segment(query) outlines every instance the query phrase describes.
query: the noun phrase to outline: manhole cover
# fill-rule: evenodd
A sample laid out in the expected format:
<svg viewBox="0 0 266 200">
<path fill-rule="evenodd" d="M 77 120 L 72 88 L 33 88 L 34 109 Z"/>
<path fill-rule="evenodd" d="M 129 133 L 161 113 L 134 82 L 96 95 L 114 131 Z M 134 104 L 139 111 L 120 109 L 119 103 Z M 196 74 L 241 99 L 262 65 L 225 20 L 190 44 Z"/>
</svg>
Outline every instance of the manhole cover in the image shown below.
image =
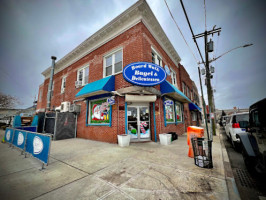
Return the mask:
<svg viewBox="0 0 266 200">
<path fill-rule="evenodd" d="M 239 181 L 243 187 L 254 188 L 255 190 L 256 186 L 256 185 L 254 181 L 250 176 L 247 170 L 239 169 L 235 169 L 237 177 L 236 177 Z"/>
</svg>

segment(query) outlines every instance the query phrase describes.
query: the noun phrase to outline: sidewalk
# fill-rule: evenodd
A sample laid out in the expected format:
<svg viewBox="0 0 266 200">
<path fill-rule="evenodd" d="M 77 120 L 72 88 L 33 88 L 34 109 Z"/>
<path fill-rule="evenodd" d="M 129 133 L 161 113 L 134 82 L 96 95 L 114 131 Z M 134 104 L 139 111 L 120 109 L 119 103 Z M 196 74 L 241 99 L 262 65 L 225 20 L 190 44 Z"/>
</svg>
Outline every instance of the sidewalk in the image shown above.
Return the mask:
<svg viewBox="0 0 266 200">
<path fill-rule="evenodd" d="M 224 158 L 219 136 L 214 136 L 213 147 L 213 169 L 206 169 L 200 168 L 194 165 L 194 159 L 187 156 L 188 151 L 188 147 L 186 143 L 186 135 L 182 135 L 170 145 L 166 146 L 162 146 L 158 143 L 151 142 L 145 143 L 133 143 L 128 147 L 122 148 L 115 144 L 111 144 L 82 139 L 71 139 L 52 142 L 50 159 L 50 163 L 45 170 L 40 171 L 41 164 L 33 158 L 25 158 L 21 156 L 19 151 L 8 147 L 8 144 L 0 143 L 0 157 L 1 161 L 0 168 L 0 195 L 1 199 L 120 199 L 227 199 L 231 198 L 234 192 L 233 186 L 229 184 L 224 168 Z M 1 129 L 0 135 L 2 138 L 4 133 Z"/>
</svg>

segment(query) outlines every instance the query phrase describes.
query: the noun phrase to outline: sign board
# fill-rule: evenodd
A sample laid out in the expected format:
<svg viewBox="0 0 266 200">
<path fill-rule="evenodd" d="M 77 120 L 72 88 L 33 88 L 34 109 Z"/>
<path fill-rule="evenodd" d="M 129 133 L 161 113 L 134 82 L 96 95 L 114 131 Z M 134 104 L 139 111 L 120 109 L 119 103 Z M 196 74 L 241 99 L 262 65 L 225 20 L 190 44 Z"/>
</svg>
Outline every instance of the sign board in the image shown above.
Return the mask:
<svg viewBox="0 0 266 200">
<path fill-rule="evenodd" d="M 132 63 L 126 66 L 123 70 L 123 75 L 124 79 L 131 83 L 135 85 L 144 86 L 154 86 L 159 84 L 166 80 L 166 73 L 164 69 L 160 66 L 152 63 L 146 62 L 135 62 L 137 63 Z"/>
<path fill-rule="evenodd" d="M 12 143 L 14 131 L 12 128 L 6 128 L 5 133 L 5 141 L 9 143 Z"/>
<path fill-rule="evenodd" d="M 211 113 L 210 115 L 211 119 L 214 119 L 214 113 Z"/>
<path fill-rule="evenodd" d="M 48 135 L 37 134 L 35 133 L 29 132 L 27 133 L 26 152 L 27 152 L 33 155 L 32 156 L 38 159 L 46 164 L 48 164 L 49 153 L 51 142 L 51 137 Z"/>
<path fill-rule="evenodd" d="M 17 130 L 17 128 L 14 133 L 13 145 L 14 145 L 19 148 L 23 150 L 24 150 L 25 145 L 26 141 L 27 132 L 21 130 Z"/>
<path fill-rule="evenodd" d="M 171 73 L 169 68 L 166 64 L 165 67 L 164 67 L 167 74 L 168 75 L 169 75 L 170 77 Z"/>
<path fill-rule="evenodd" d="M 164 103 L 165 106 L 169 106 L 173 105 L 173 101 L 171 100 L 168 100 L 164 101 Z"/>
<path fill-rule="evenodd" d="M 115 97 L 113 95 L 111 98 L 110 96 L 107 100 L 107 103 L 110 105 L 114 105 L 115 103 L 115 98 L 114 100 Z"/>
</svg>

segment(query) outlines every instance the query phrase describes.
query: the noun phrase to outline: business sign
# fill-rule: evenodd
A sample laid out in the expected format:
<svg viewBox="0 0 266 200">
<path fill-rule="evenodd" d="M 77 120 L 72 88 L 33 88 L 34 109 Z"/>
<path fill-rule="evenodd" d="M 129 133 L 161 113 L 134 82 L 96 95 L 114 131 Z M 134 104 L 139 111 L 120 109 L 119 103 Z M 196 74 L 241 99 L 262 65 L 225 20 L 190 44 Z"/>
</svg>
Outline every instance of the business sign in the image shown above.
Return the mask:
<svg viewBox="0 0 266 200">
<path fill-rule="evenodd" d="M 167 75 L 171 75 L 171 73 L 169 68 L 166 64 L 165 67 L 164 67 L 167 74 Z"/>
<path fill-rule="evenodd" d="M 39 134 L 28 132 L 27 134 L 26 151 L 36 158 L 42 161 L 47 164 L 48 164 L 49 151 L 51 142 L 51 140 L 50 136 L 46 135 Z"/>
<path fill-rule="evenodd" d="M 115 99 L 114 98 L 116 97 L 113 96 L 108 98 L 107 99 L 107 103 L 110 105 L 114 105 L 115 103 Z"/>
<path fill-rule="evenodd" d="M 144 62 L 135 62 L 137 63 L 132 63 L 128 65 L 123 69 L 123 73 L 124 79 L 131 83 L 135 85 L 144 86 L 154 86 L 159 84 L 163 82 L 166 78 L 166 73 L 164 69 L 160 66 L 152 63 Z"/>
<path fill-rule="evenodd" d="M 17 130 L 17 128 L 14 133 L 13 145 L 14 145 L 19 148 L 23 150 L 24 150 L 26 139 L 27 132 L 21 130 Z"/>
<path fill-rule="evenodd" d="M 172 106 L 173 105 L 173 101 L 171 100 L 166 100 L 165 102 L 164 100 L 164 105 L 167 106 Z"/>
<path fill-rule="evenodd" d="M 14 131 L 12 128 L 6 128 L 5 133 L 5 141 L 9 143 L 12 143 Z"/>
</svg>

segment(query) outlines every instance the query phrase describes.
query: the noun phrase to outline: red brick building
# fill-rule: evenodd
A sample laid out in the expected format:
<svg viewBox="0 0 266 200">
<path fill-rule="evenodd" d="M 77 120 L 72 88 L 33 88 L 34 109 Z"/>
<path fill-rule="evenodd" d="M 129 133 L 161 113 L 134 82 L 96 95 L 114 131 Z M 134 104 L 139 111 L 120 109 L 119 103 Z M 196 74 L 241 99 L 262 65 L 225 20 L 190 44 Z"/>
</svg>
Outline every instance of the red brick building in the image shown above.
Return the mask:
<svg viewBox="0 0 266 200">
<path fill-rule="evenodd" d="M 196 87 L 183 66 L 179 64 L 181 59 L 164 32 L 145 0 L 140 0 L 102 28 L 61 59 L 56 62 L 54 71 L 51 104 L 51 108 L 55 108 L 61 105 L 62 102 L 70 102 L 70 104 L 76 104 L 81 106 L 81 112 L 78 116 L 77 125 L 77 137 L 113 143 L 117 143 L 117 135 L 122 134 L 131 134 L 131 141 L 145 141 L 150 140 L 157 141 L 160 133 L 175 132 L 180 135 L 184 133 L 186 126 L 191 125 L 191 113 L 189 109 L 189 104 L 198 96 Z M 169 74 L 163 83 L 148 87 L 133 84 L 125 80 L 123 70 L 127 65 L 136 62 L 141 62 L 154 63 L 156 67 L 162 69 L 169 68 Z M 51 66 L 42 73 L 45 78 L 44 83 L 39 88 L 39 95 L 38 99 L 37 110 L 44 111 L 47 104 L 47 96 Z M 114 106 L 107 103 L 111 96 L 115 102 Z M 187 87 L 182 88 L 184 83 Z"/>
</svg>

